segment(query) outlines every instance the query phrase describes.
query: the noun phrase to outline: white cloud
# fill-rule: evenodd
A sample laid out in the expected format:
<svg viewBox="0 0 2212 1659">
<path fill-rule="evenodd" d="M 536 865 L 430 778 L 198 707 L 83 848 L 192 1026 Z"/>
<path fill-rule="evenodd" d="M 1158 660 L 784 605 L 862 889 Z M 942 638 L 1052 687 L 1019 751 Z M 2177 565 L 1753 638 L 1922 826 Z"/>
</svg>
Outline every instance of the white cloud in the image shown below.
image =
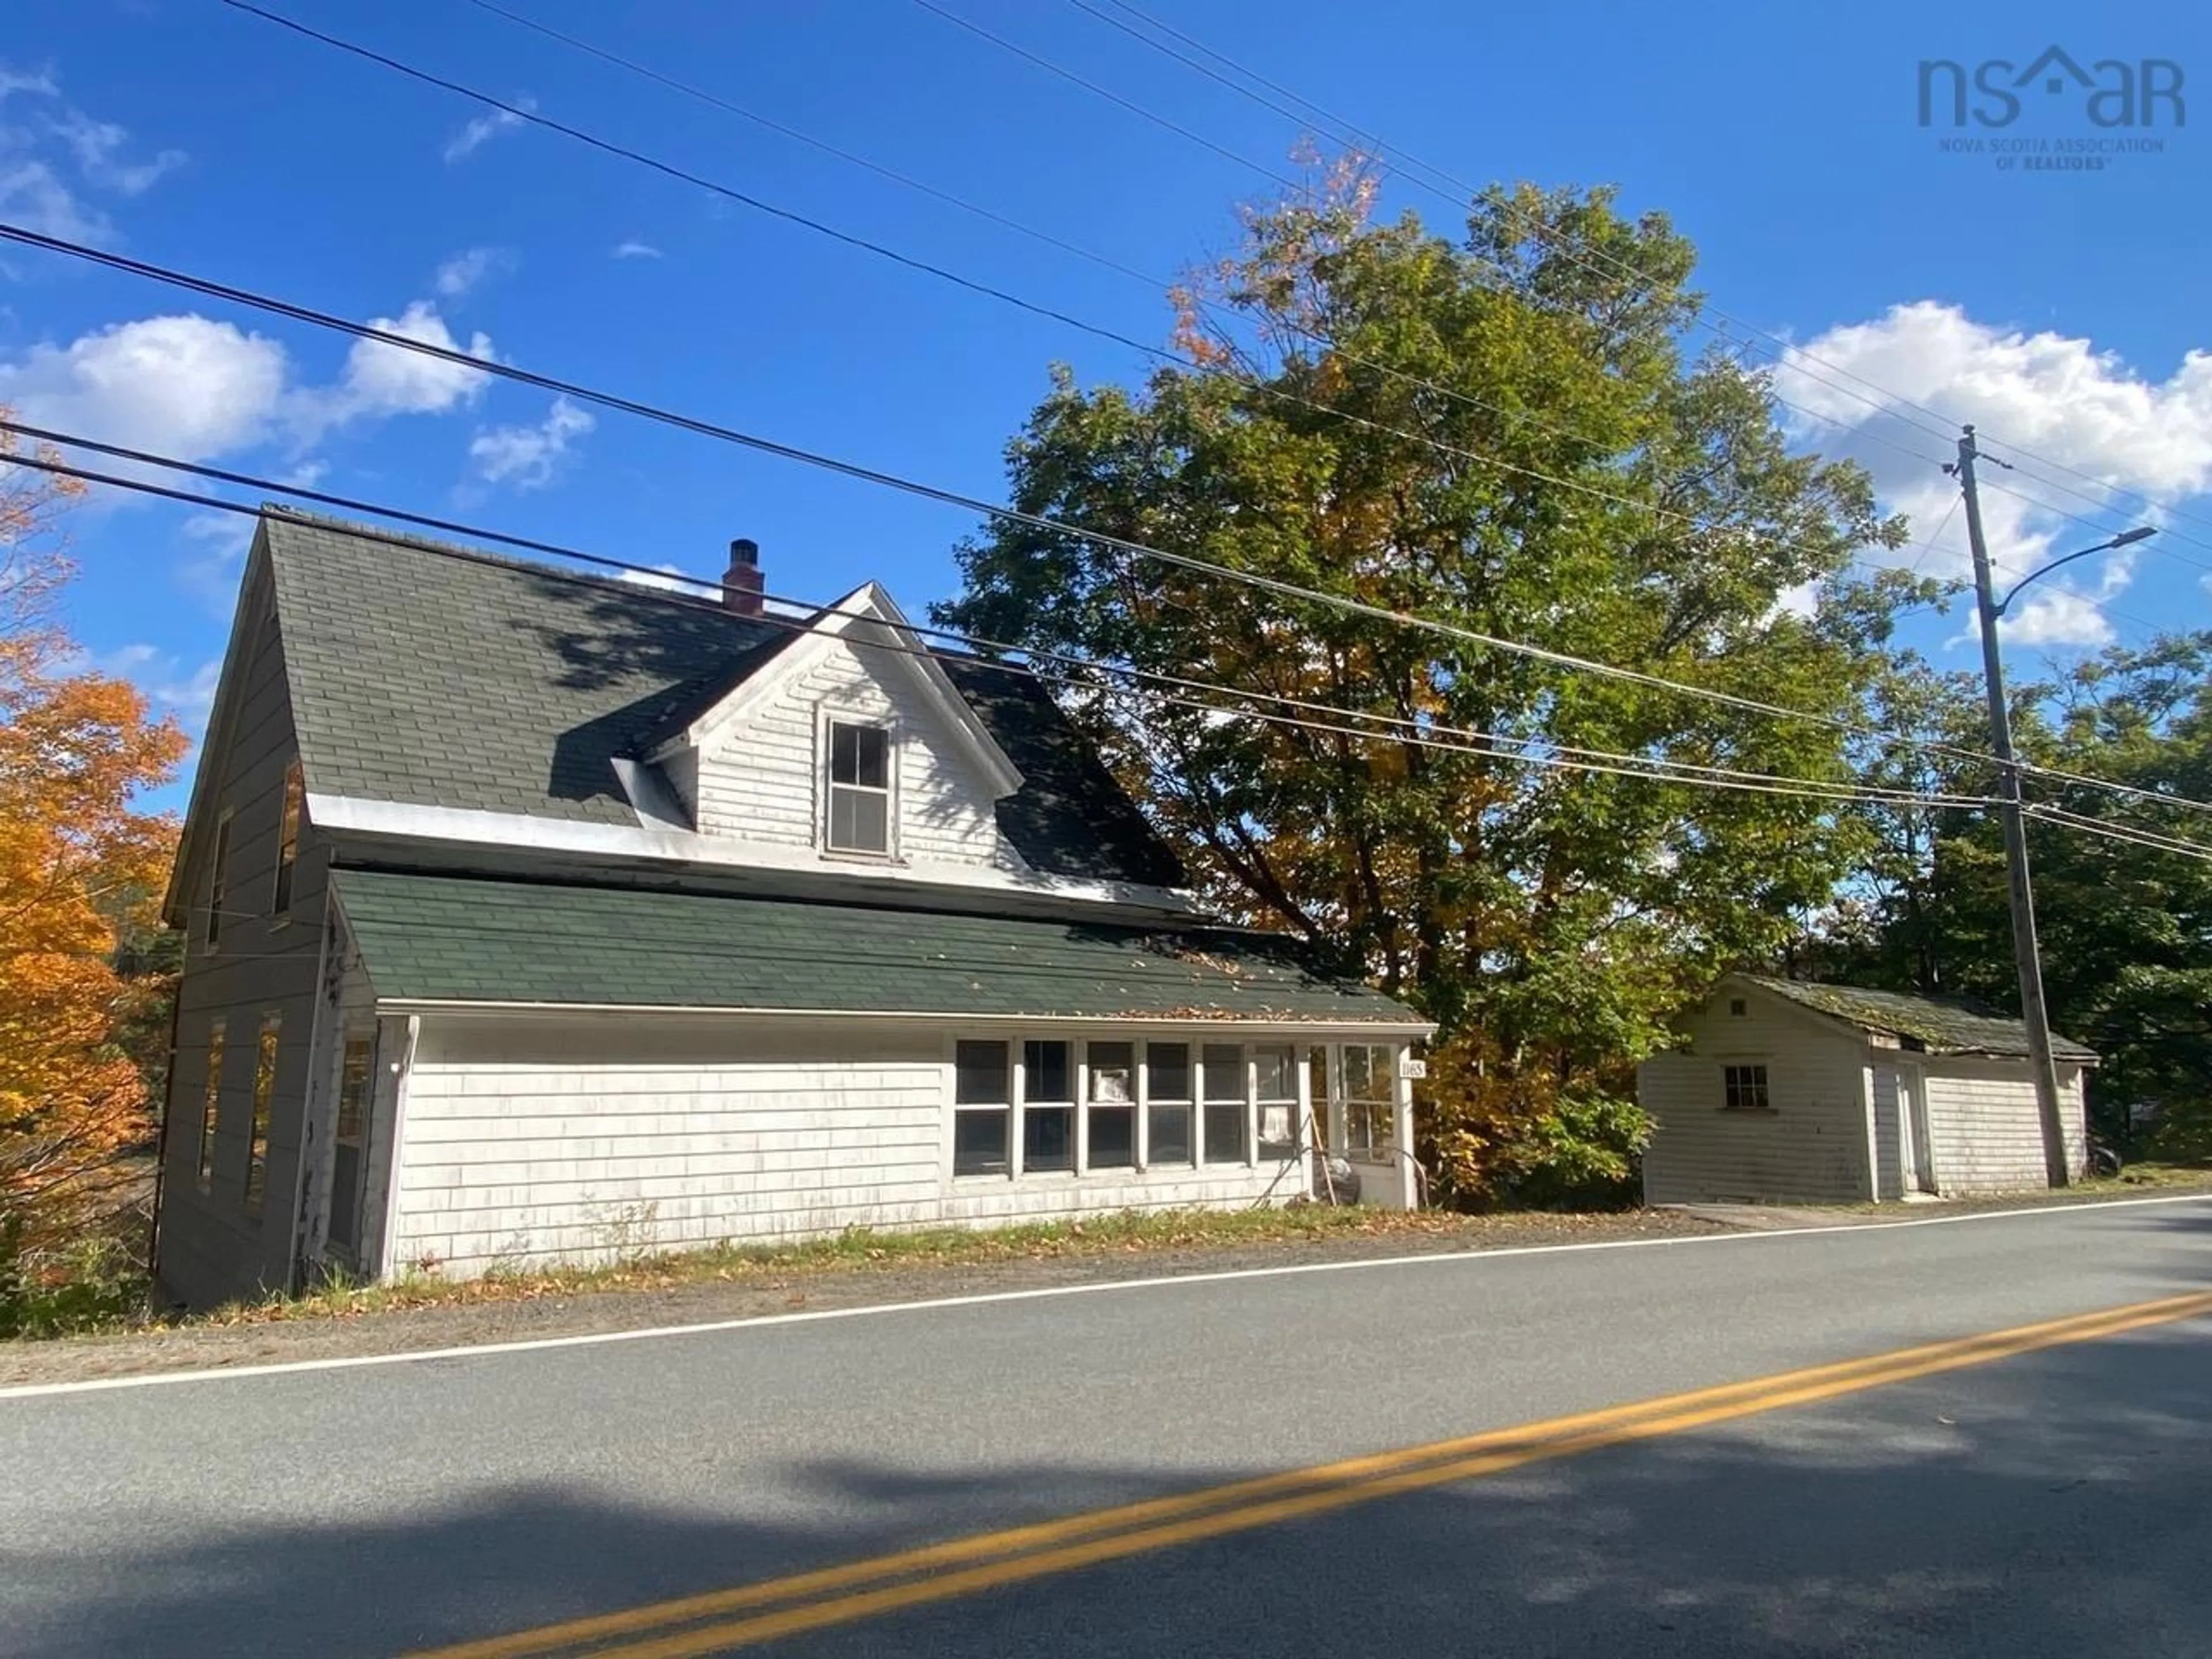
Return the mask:
<svg viewBox="0 0 2212 1659">
<path fill-rule="evenodd" d="M 442 157 L 448 165 L 460 161 L 497 135 L 523 126 L 526 116 L 508 109 L 492 110 L 471 118 L 445 146 Z M 522 96 L 515 100 L 516 109 L 526 112 L 535 110 L 534 100 Z"/>
<path fill-rule="evenodd" d="M 73 108 L 51 123 L 51 129 L 75 155 L 79 167 L 88 183 L 128 196 L 139 195 L 168 173 L 183 165 L 187 158 L 183 151 L 173 149 L 161 150 L 149 161 L 134 162 L 125 160 L 123 153 L 130 140 L 129 131 L 116 123 L 97 120 Z"/>
<path fill-rule="evenodd" d="M 622 241 L 612 249 L 610 257 L 618 260 L 637 258 L 659 259 L 664 257 L 660 250 L 647 243 L 633 239 Z"/>
<path fill-rule="evenodd" d="M 101 242 L 115 240 L 114 226 L 105 211 L 81 197 L 82 187 L 128 197 L 138 195 L 187 160 L 182 151 L 166 149 L 147 161 L 129 157 L 130 131 L 117 123 L 99 119 L 65 102 L 52 70 L 22 71 L 0 63 L 0 106 L 7 106 L 9 119 L 0 123 L 0 215 L 44 234 L 75 241 Z"/>
<path fill-rule="evenodd" d="M 280 343 L 227 323 L 185 314 L 161 316 L 117 325 L 81 337 L 66 347 L 37 344 L 16 364 L 0 363 L 0 403 L 13 404 L 26 422 L 198 461 L 249 446 L 268 436 L 285 395 L 289 362 Z"/>
<path fill-rule="evenodd" d="M 474 246 L 447 260 L 439 266 L 434 280 L 436 292 L 448 298 L 458 298 L 466 294 L 489 276 L 512 267 L 512 257 L 501 249 Z"/>
<path fill-rule="evenodd" d="M 2158 521 L 2159 508 L 2212 485 L 2212 354 L 2192 350 L 2165 380 L 2150 380 L 2087 340 L 2047 332 L 2031 334 L 1978 323 L 1958 307 L 1923 301 L 1895 307 L 1877 320 L 1835 327 L 1784 356 L 1775 377 L 1778 394 L 1820 419 L 1791 416 L 1800 441 L 1863 462 L 1887 507 L 1907 514 L 1918 539 L 1950 518 L 1935 549 L 1910 548 L 1887 557 L 1936 576 L 1962 576 L 1969 567 L 1956 484 L 1939 466 L 1955 457 L 1956 422 L 1975 421 L 1988 460 L 1978 468 L 1986 537 L 2002 591 L 2026 572 L 2130 523 Z M 2026 643 L 2096 646 L 2112 639 L 2112 625 L 2096 606 L 2124 591 L 2134 568 L 2123 555 L 2037 583 L 2003 624 L 2006 637 Z M 2087 515 L 2100 529 L 2076 523 L 2069 513 Z"/>
<path fill-rule="evenodd" d="M 103 212 L 81 201 L 50 166 L 33 158 L 9 163 L 0 159 L 0 216 L 40 234 L 79 243 L 97 244 L 113 239 L 112 222 Z"/>
<path fill-rule="evenodd" d="M 380 340 L 357 339 L 349 349 L 339 382 L 332 387 L 301 391 L 294 399 L 293 416 L 301 441 L 312 442 L 328 428 L 356 419 L 449 412 L 479 398 L 489 379 L 481 370 Z M 497 361 L 490 337 L 478 330 L 464 347 L 429 301 L 411 301 L 398 319 L 380 317 L 368 319 L 368 327 L 488 362 Z"/>
<path fill-rule="evenodd" d="M 156 718 L 173 716 L 196 738 L 210 713 L 222 666 L 220 657 L 207 660 L 187 671 L 175 653 L 149 643 L 130 643 L 103 653 L 79 653 L 70 665 L 73 672 L 88 672 L 132 683 L 147 698 Z"/>
<path fill-rule="evenodd" d="M 594 428 L 594 416 L 562 397 L 556 396 L 544 421 L 533 426 L 503 426 L 479 430 L 470 445 L 469 453 L 481 478 L 490 483 L 508 483 L 523 491 L 549 485 L 568 459 L 571 444 Z"/>
</svg>

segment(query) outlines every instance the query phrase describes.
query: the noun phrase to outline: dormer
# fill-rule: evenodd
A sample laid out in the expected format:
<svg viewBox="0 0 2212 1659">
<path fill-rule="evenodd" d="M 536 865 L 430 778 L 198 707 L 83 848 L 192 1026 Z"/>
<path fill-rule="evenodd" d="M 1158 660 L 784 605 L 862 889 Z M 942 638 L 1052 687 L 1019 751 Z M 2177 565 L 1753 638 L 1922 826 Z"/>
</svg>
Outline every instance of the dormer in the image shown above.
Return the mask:
<svg viewBox="0 0 2212 1659">
<path fill-rule="evenodd" d="M 1018 871 L 1027 867 L 999 829 L 996 804 L 1022 787 L 1022 776 L 886 592 L 872 581 L 733 666 L 732 675 L 701 695 L 642 757 L 658 769 L 698 833 L 778 849 L 806 849 L 826 865 L 958 866 Z"/>
</svg>

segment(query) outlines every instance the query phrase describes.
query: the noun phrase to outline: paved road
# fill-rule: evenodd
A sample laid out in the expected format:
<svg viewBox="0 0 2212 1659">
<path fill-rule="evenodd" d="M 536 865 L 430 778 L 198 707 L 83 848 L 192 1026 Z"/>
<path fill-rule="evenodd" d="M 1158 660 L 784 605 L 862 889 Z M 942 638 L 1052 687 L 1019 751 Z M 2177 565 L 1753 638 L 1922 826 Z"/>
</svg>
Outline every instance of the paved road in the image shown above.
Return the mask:
<svg viewBox="0 0 2212 1659">
<path fill-rule="evenodd" d="M 374 1656 L 441 1646 L 1198 1488 L 2212 1286 L 2212 1200 L 1898 1228 L 1470 1258 L 994 1303 L 592 1346 L 0 1401 L 0 1655 Z M 2212 1650 L 2212 1320 L 2198 1316 L 1349 1505 L 783 1639 L 776 1654 L 1497 1654 L 2185 1656 Z M 692 1626 L 624 1638 L 624 1659 L 714 1650 Z"/>
</svg>

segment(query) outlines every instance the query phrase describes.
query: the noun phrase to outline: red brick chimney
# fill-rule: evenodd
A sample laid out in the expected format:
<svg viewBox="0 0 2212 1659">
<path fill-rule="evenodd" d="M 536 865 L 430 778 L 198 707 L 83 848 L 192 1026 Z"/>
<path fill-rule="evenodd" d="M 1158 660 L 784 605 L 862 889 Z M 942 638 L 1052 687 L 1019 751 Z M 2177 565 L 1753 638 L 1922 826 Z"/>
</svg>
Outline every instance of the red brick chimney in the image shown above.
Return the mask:
<svg viewBox="0 0 2212 1659">
<path fill-rule="evenodd" d="M 722 579 L 722 601 L 726 608 L 737 615 L 756 617 L 763 613 L 763 578 L 758 565 L 758 545 L 754 540 L 737 538 L 729 544 L 729 565 Z"/>
</svg>

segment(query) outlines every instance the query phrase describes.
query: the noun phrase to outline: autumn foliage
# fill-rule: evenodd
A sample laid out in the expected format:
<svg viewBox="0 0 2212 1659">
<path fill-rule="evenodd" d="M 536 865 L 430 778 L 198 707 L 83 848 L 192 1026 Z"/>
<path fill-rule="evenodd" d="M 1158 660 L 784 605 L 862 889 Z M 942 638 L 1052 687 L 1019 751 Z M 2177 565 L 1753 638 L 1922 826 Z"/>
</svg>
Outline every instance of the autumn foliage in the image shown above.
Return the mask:
<svg viewBox="0 0 2212 1659">
<path fill-rule="evenodd" d="M 56 523 L 78 488 L 0 460 L 0 1255 L 29 1259 L 100 1223 L 123 1193 L 122 1157 L 150 1140 L 153 1106 L 141 1067 L 120 1039 L 149 988 L 121 977 L 114 965 L 119 939 L 150 929 L 175 842 L 176 822 L 132 810 L 136 793 L 171 777 L 186 744 L 173 722 L 150 720 L 144 699 L 127 683 L 89 670 L 56 617 L 56 601 L 71 571 L 59 548 Z"/>
</svg>

